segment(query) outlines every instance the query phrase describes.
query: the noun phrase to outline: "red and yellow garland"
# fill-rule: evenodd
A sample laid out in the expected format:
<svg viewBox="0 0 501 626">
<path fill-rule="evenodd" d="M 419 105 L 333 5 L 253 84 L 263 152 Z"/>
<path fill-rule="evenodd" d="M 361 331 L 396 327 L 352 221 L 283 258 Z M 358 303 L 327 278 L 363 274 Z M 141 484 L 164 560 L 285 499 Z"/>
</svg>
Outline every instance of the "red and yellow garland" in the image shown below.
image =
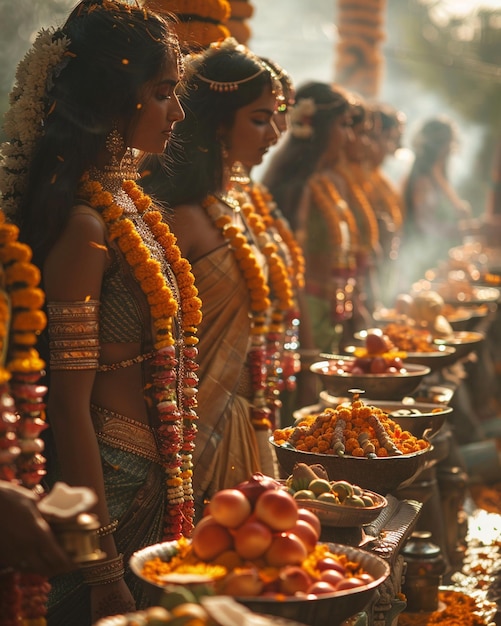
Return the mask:
<svg viewBox="0 0 501 626">
<path fill-rule="evenodd" d="M 214 196 L 208 196 L 203 204 L 209 215 L 224 237 L 230 244 L 249 290 L 250 300 L 252 346 L 249 355 L 249 362 L 254 394 L 251 420 L 257 430 L 271 428 L 270 418 L 271 410 L 267 405 L 266 351 L 266 337 L 269 332 L 278 334 L 283 332 L 285 313 L 294 307 L 294 295 L 287 269 L 278 251 L 277 245 L 267 236 L 265 224 L 249 202 L 244 202 L 239 205 L 244 220 L 258 242 L 259 248 L 265 257 L 268 265 L 270 286 L 269 288 L 264 273 L 242 228 L 232 223 L 232 218 L 224 210 L 225 202 Z M 270 292 L 273 300 L 273 306 L 269 327 L 267 315 L 272 304 Z"/>
<path fill-rule="evenodd" d="M 349 244 L 350 249 L 349 252 L 352 256 L 358 249 L 360 242 L 359 230 L 354 216 L 350 208 L 337 189 L 333 181 L 325 175 L 318 174 L 310 177 L 309 184 L 315 204 L 320 211 L 326 223 L 333 252 L 333 264 L 336 263 L 334 255 L 343 244 L 343 237 L 340 222 L 345 221 L 348 227 L 349 235 L 350 239 Z M 351 265 L 353 261 L 348 258 L 346 264 Z"/>
<path fill-rule="evenodd" d="M 133 180 L 123 181 L 122 189 L 131 199 L 156 240 L 162 248 L 167 262 L 175 275 L 180 297 L 179 305 L 159 262 L 154 259 L 138 233 L 132 220 L 124 216 L 124 211 L 114 200 L 112 194 L 104 190 L 101 184 L 84 175 L 78 195 L 100 212 L 107 225 L 111 239 L 115 239 L 129 264 L 148 301 L 155 331 L 154 344 L 156 352 L 153 362 L 157 369 L 151 382 L 151 389 L 154 395 L 161 424 L 158 429 L 160 448 L 166 473 L 166 515 L 164 527 L 164 540 L 174 540 L 183 535 L 189 536 L 193 527 L 192 456 L 196 431 L 196 389 L 198 381 L 196 373 L 198 366 L 195 360 L 198 353 L 196 331 L 201 319 L 201 305 L 189 262 L 181 256 L 175 237 L 164 222 L 159 211 L 151 209 L 151 199 L 143 193 Z M 173 321 L 176 316 L 179 320 L 183 335 L 181 351 L 176 355 Z M 184 377 L 181 381 L 177 379 L 177 371 L 184 371 Z"/>
<path fill-rule="evenodd" d="M 40 272 L 31 262 L 31 249 L 18 241 L 18 227 L 5 221 L 5 215 L 0 211 L 0 255 L 1 277 L 0 319 L 0 479 L 15 483 L 42 495 L 40 483 L 45 473 L 45 459 L 42 455 L 43 443 L 38 435 L 46 428 L 44 399 L 47 388 L 39 384 L 44 365 L 35 347 L 38 335 L 46 325 L 45 315 L 41 310 L 44 300 L 44 293 L 39 288 Z M 0 572 L 0 625 L 5 626 L 45 626 L 46 602 L 50 585 L 44 577 L 34 574 L 8 571 Z"/>
<path fill-rule="evenodd" d="M 304 280 L 305 262 L 303 252 L 285 218 L 280 214 L 276 215 L 276 206 L 270 193 L 263 185 L 253 181 L 247 188 L 251 200 L 255 210 L 258 213 L 266 227 L 274 227 L 282 239 L 291 257 L 291 263 L 289 267 L 289 276 L 295 289 L 302 289 L 304 286 Z"/>
<path fill-rule="evenodd" d="M 355 177 L 348 167 L 340 165 L 336 167 L 336 172 L 342 176 L 348 187 L 354 202 L 350 207 L 356 216 L 360 235 L 360 245 L 368 251 L 377 249 L 379 241 L 379 230 L 375 213 L 369 201 L 362 188 L 358 183 Z"/>
</svg>

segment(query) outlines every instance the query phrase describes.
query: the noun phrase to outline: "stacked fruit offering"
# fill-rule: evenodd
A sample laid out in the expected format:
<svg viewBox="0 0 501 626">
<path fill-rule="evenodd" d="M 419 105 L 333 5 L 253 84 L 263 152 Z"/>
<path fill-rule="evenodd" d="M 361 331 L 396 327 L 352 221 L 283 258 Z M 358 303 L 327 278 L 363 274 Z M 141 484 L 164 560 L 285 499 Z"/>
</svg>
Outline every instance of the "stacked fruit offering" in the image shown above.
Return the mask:
<svg viewBox="0 0 501 626">
<path fill-rule="evenodd" d="M 320 523 L 316 515 L 301 506 L 278 482 L 268 478 L 264 483 L 260 474 L 233 489 L 226 489 L 216 493 L 208 505 L 206 514 L 194 529 L 191 542 L 183 538 L 178 542 L 179 552 L 167 563 L 158 558 L 148 561 L 143 568 L 142 576 L 156 583 L 168 582 L 170 574 L 202 574 L 211 571 L 217 579 L 215 586 L 218 594 L 240 597 L 253 597 L 262 595 L 299 596 L 310 597 L 363 586 L 375 580 L 358 563 L 351 561 L 342 553 L 330 553 L 328 545 L 319 543 Z"/>
<path fill-rule="evenodd" d="M 381 497 L 376 494 L 346 480 L 330 480 L 324 468 L 322 474 L 314 469 L 322 466 L 317 465 L 312 466 L 302 463 L 296 463 L 291 474 L 287 479 L 285 484 L 289 492 L 296 500 L 309 500 L 350 507 L 373 507 L 381 502 Z"/>
</svg>

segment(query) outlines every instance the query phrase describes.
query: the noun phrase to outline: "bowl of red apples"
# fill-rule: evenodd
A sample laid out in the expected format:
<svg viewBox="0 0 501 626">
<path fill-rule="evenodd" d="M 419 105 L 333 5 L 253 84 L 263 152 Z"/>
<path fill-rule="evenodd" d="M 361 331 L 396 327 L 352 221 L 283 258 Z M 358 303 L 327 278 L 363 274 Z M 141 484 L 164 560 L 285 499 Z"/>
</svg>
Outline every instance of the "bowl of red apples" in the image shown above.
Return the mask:
<svg viewBox="0 0 501 626">
<path fill-rule="evenodd" d="M 256 473 L 248 480 L 233 488 L 220 490 L 212 497 L 201 520 L 196 524 L 191 538 L 157 544 L 138 551 L 130 559 L 131 570 L 152 590 L 160 591 L 177 580 L 186 583 L 187 577 L 194 576 L 200 582 L 204 576 L 212 579 L 208 594 L 230 596 L 253 612 L 297 621 L 312 626 L 322 626 L 327 623 L 337 626 L 349 617 L 363 610 L 374 599 L 378 588 L 390 574 L 389 565 L 381 558 L 361 549 L 335 544 L 319 542 L 321 527 L 318 517 L 300 505 L 280 482 Z"/>
<path fill-rule="evenodd" d="M 320 377 L 325 390 L 331 395 L 341 397 L 349 397 L 351 390 L 356 389 L 362 390 L 367 396 L 374 400 L 399 400 L 413 393 L 419 386 L 421 382 L 431 371 L 430 367 L 418 364 L 405 362 L 405 353 L 396 350 L 388 338 L 382 333 L 371 332 L 365 337 L 365 347 L 355 349 L 351 355 L 321 354 L 324 360 L 313 363 L 310 367 L 311 371 Z"/>
</svg>

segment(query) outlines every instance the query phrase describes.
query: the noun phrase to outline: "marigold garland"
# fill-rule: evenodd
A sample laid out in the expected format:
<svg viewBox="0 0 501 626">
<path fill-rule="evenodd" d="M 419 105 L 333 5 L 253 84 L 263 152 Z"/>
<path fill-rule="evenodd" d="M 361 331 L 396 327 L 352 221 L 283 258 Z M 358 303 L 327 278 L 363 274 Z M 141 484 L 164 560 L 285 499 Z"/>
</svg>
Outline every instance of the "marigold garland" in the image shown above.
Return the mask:
<svg viewBox="0 0 501 626">
<path fill-rule="evenodd" d="M 355 214 L 361 238 L 359 243 L 368 250 L 373 250 L 377 247 L 379 240 L 379 229 L 374 211 L 363 190 L 356 180 L 354 175 L 347 166 L 337 165 L 336 170 L 344 179 L 355 202 L 350 207 Z"/>
<path fill-rule="evenodd" d="M 150 251 L 141 238 L 132 219 L 125 216 L 123 208 L 116 203 L 111 193 L 104 190 L 100 182 L 92 180 L 87 173 L 82 180 L 78 195 L 101 213 L 107 225 L 110 237 L 115 240 L 129 264 L 148 301 L 155 331 L 154 344 L 156 352 L 152 362 L 157 367 L 151 386 L 157 405 L 160 421 L 158 429 L 160 449 L 166 474 L 166 512 L 164 524 L 164 540 L 172 540 L 184 535 L 189 536 L 192 532 L 194 508 L 191 482 L 192 464 L 192 454 L 196 429 L 196 388 L 198 383 L 196 358 L 198 353 L 196 331 L 201 319 L 201 306 L 190 265 L 181 255 L 174 235 L 163 221 L 160 212 L 151 208 L 151 198 L 145 195 L 133 180 L 125 180 L 122 184 L 122 190 L 129 196 L 143 220 L 162 249 L 166 260 L 175 275 L 179 297 L 179 305 L 159 262 L 151 257 Z M 179 355 L 176 354 L 173 319 L 178 318 L 183 335 Z"/>
<path fill-rule="evenodd" d="M 252 182 L 247 189 L 254 207 L 266 226 L 275 228 L 285 244 L 291 257 L 291 263 L 289 267 L 289 276 L 295 288 L 301 290 L 304 286 L 304 278 L 305 262 L 303 252 L 286 220 L 279 211 L 277 206 L 272 197 L 271 193 L 261 184 L 256 182 Z"/>
<path fill-rule="evenodd" d="M 40 432 L 46 428 L 44 398 L 47 388 L 38 384 L 45 366 L 35 347 L 39 333 L 43 330 L 46 324 L 45 315 L 40 309 L 44 301 L 44 294 L 38 287 L 40 276 L 38 269 L 31 264 L 31 249 L 18 241 L 18 227 L 7 222 L 4 213 L 0 211 L 0 263 L 2 267 L 2 279 L 0 303 L 0 452 L 0 479 L 13 482 L 41 494 L 40 482 L 45 474 L 45 460 L 42 455 L 43 445 L 39 437 Z M 8 571 L 0 572 L 0 624 L 5 625 L 30 625 L 45 626 L 45 607 L 50 586 L 45 578 L 38 575 Z M 13 410 L 17 416 L 13 421 Z"/>
<path fill-rule="evenodd" d="M 285 264 L 278 253 L 277 245 L 269 237 L 265 224 L 250 202 L 242 202 L 240 195 L 235 193 L 233 198 L 224 201 L 214 196 L 208 196 L 202 204 L 216 226 L 220 229 L 223 236 L 230 244 L 241 271 L 246 281 L 250 297 L 250 310 L 252 318 L 251 328 L 252 344 L 249 354 L 249 365 L 254 396 L 251 420 L 256 429 L 268 429 L 272 425 L 270 418 L 272 411 L 268 405 L 268 394 L 267 381 L 272 382 L 266 367 L 266 342 L 268 333 L 281 334 L 284 330 L 284 314 L 295 306 L 292 287 Z M 231 206 L 238 201 L 242 217 L 256 240 L 260 250 L 266 258 L 268 264 L 270 287 L 268 287 L 264 273 L 242 228 L 233 224 L 232 219 L 224 210 L 225 206 Z M 271 316 L 269 311 L 274 301 Z"/>
<path fill-rule="evenodd" d="M 340 222 L 345 221 L 348 227 L 349 235 L 349 250 L 347 265 L 353 264 L 353 261 L 349 259 L 349 256 L 356 252 L 360 243 L 360 239 L 359 230 L 354 216 L 350 208 L 338 191 L 335 184 L 327 175 L 317 174 L 310 178 L 309 184 L 315 204 L 320 211 L 326 223 L 329 234 L 330 241 L 333 251 L 339 248 L 343 245 L 343 237 Z M 337 262 L 333 259 L 333 263 Z"/>
</svg>

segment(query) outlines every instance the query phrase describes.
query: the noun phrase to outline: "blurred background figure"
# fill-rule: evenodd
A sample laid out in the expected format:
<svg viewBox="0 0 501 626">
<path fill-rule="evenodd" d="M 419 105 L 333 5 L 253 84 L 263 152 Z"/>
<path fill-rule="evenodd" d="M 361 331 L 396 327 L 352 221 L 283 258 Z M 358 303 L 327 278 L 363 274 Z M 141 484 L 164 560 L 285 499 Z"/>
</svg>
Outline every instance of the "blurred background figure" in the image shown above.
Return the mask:
<svg viewBox="0 0 501 626">
<path fill-rule="evenodd" d="M 403 204 L 400 191 L 385 171 L 384 166 L 388 158 L 394 155 L 401 146 L 401 141 L 405 126 L 405 115 L 387 103 L 370 103 L 371 126 L 368 134 L 369 141 L 365 162 L 365 171 L 366 177 L 364 189 L 378 221 L 379 240 L 382 257 L 375 269 L 377 274 L 377 283 L 379 287 L 380 305 L 389 306 L 393 303 L 396 296 L 397 263 L 403 222 Z"/>
<path fill-rule="evenodd" d="M 439 116 L 426 120 L 413 138 L 412 146 L 415 156 L 413 164 L 404 185 L 403 195 L 405 210 L 404 231 L 401 249 L 400 278 L 405 282 L 401 284 L 403 291 L 416 280 L 422 277 L 427 269 L 435 266 L 441 258 L 445 258 L 449 249 L 462 241 L 461 220 L 466 220 L 471 214 L 471 206 L 459 196 L 448 179 L 448 167 L 451 155 L 458 146 L 458 137 L 456 127 L 450 119 Z"/>
</svg>

